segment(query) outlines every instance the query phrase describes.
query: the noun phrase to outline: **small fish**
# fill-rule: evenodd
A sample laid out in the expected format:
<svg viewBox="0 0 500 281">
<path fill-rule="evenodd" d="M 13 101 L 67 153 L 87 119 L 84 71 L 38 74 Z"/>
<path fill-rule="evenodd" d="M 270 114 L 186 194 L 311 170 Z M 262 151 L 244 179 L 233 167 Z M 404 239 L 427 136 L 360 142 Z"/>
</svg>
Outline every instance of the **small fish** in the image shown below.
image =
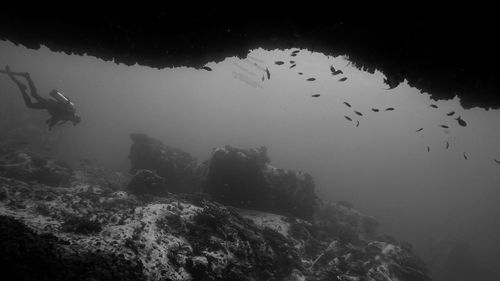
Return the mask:
<svg viewBox="0 0 500 281">
<path fill-rule="evenodd" d="M 207 66 L 203 66 L 202 69 L 209 71 L 213 71 L 212 70 L 211 68 Z"/>
<path fill-rule="evenodd" d="M 496 159 L 493 160 L 498 164 L 500 164 L 500 161 Z"/>
<path fill-rule="evenodd" d="M 446 149 L 450 148 L 449 147 L 449 143 L 450 142 L 446 141 Z"/>
<path fill-rule="evenodd" d="M 465 160 L 468 160 L 468 157 L 464 151 L 463 156 Z"/>
<path fill-rule="evenodd" d="M 334 76 L 339 74 L 343 74 L 342 70 L 337 70 L 333 72 L 332 71 L 332 75 L 334 75 Z"/>
<path fill-rule="evenodd" d="M 427 151 L 430 152 L 430 146 L 427 146 Z"/>
<path fill-rule="evenodd" d="M 347 120 L 352 121 L 352 119 L 350 117 L 346 116 L 344 116 Z"/>
<path fill-rule="evenodd" d="M 347 77 L 342 77 L 344 78 L 341 78 L 337 81 L 343 82 L 347 80 Z"/>
<path fill-rule="evenodd" d="M 292 60 L 288 62 L 291 64 L 295 64 L 295 61 Z"/>
<path fill-rule="evenodd" d="M 263 75 L 261 79 L 263 82 L 265 80 L 265 76 Z"/>
<path fill-rule="evenodd" d="M 438 106 L 434 104 L 431 104 L 430 107 L 437 108 L 438 108 Z"/>
<path fill-rule="evenodd" d="M 299 53 L 301 51 L 299 50 L 295 50 L 291 53 L 294 54 Z"/>
<path fill-rule="evenodd" d="M 456 112 L 452 111 L 448 113 L 447 112 L 447 116 L 451 116 L 455 114 L 454 113 Z"/>
<path fill-rule="evenodd" d="M 358 119 L 357 122 L 356 127 L 359 127 L 360 123 Z"/>
<path fill-rule="evenodd" d="M 351 107 L 351 105 L 347 102 L 343 102 L 346 106 Z"/>
<path fill-rule="evenodd" d="M 332 73 L 336 71 L 336 70 L 333 65 L 329 67 L 331 68 L 330 69 Z"/>
<path fill-rule="evenodd" d="M 290 69 L 296 66 L 296 64 L 294 64 L 289 67 Z"/>
<path fill-rule="evenodd" d="M 395 109 L 392 107 L 388 107 L 390 108 L 386 108 L 385 111 L 392 111 Z"/>
<path fill-rule="evenodd" d="M 312 97 L 320 97 L 320 94 L 313 94 Z"/>
<path fill-rule="evenodd" d="M 298 72 L 299 75 L 303 75 L 303 73 L 302 72 Z"/>
<path fill-rule="evenodd" d="M 445 125 L 440 125 L 440 127 L 448 129 L 446 128 L 449 128 L 449 126 Z"/>
<path fill-rule="evenodd" d="M 419 128 L 419 129 L 414 132 L 419 132 L 423 130 L 423 128 Z"/>
<path fill-rule="evenodd" d="M 457 121 L 459 125 L 464 127 L 468 125 L 467 124 L 460 116 L 454 120 L 458 120 Z"/>
<path fill-rule="evenodd" d="M 271 76 L 269 71 L 267 67 L 266 68 L 266 72 L 268 80 L 270 79 L 270 75 Z"/>
<path fill-rule="evenodd" d="M 364 116 L 363 115 L 362 113 L 358 111 L 354 111 L 355 113 L 356 114 L 360 116 Z"/>
<path fill-rule="evenodd" d="M 292 57 L 296 57 L 297 53 L 292 53 L 291 55 Z"/>
<path fill-rule="evenodd" d="M 306 81 L 314 81 L 317 79 L 315 78 L 310 78 L 306 79 Z"/>
<path fill-rule="evenodd" d="M 275 64 L 278 65 L 282 65 L 285 63 L 282 61 L 275 61 Z"/>
<path fill-rule="evenodd" d="M 372 111 L 375 112 L 379 112 L 379 109 L 375 108 L 372 108 Z"/>
</svg>

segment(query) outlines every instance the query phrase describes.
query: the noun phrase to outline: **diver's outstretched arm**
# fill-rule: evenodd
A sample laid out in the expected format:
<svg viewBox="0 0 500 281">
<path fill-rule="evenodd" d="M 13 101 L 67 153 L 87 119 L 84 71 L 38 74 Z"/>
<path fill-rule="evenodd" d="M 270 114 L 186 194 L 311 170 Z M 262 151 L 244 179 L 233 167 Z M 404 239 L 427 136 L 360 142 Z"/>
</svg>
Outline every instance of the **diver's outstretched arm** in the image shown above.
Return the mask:
<svg viewBox="0 0 500 281">
<path fill-rule="evenodd" d="M 54 125 L 56 125 L 58 122 L 58 120 L 53 118 L 53 117 L 49 119 L 45 122 L 48 124 L 48 130 L 51 131 Z"/>
</svg>

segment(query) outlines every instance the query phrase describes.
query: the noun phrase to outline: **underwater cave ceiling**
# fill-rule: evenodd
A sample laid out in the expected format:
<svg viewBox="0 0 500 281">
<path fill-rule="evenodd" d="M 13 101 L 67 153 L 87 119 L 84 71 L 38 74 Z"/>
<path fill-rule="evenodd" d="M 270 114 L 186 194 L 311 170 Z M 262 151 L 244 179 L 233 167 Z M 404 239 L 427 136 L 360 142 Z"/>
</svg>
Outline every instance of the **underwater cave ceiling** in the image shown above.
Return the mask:
<svg viewBox="0 0 500 281">
<path fill-rule="evenodd" d="M 209 62 L 219 62 L 230 56 L 245 57 L 250 49 L 261 47 L 265 49 L 304 48 L 330 55 L 347 55 L 356 67 L 372 72 L 378 69 L 388 77 L 387 83 L 393 86 L 406 79 L 410 85 L 430 94 L 433 99 L 451 99 L 457 94 L 465 108 L 480 107 L 488 109 L 500 107 L 498 57 L 499 44 L 495 42 L 496 28 L 495 18 L 486 16 L 471 19 L 461 14 L 399 14 L 345 15 L 333 13 L 325 7 L 319 7 L 312 4 L 304 4 L 299 7 L 282 7 L 278 9 L 259 7 L 236 10 L 231 10 L 218 7 L 164 10 L 151 8 L 144 9 L 125 4 L 120 10 L 94 10 L 83 13 L 75 8 L 56 11 L 49 15 L 35 11 L 25 11 L 21 14 L 7 10 L 0 20 L 0 38 L 37 50 L 41 43 L 54 51 L 62 51 L 69 54 L 86 54 L 128 65 L 137 64 L 158 68 L 180 66 L 200 67 Z"/>
</svg>

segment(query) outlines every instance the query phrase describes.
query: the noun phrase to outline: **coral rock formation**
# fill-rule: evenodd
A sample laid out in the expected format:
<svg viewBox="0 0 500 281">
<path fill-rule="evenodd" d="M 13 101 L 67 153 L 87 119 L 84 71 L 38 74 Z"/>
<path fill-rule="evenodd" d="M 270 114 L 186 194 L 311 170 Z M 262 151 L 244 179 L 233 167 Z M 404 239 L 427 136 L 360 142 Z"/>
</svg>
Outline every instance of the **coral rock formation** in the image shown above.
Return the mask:
<svg viewBox="0 0 500 281">
<path fill-rule="evenodd" d="M 200 182 L 201 168 L 196 159 L 188 153 L 165 145 L 159 141 L 144 134 L 130 134 L 133 143 L 130 150 L 129 158 L 131 163 L 131 172 L 134 173 L 138 170 L 143 169 L 154 171 L 161 177 L 165 178 L 165 186 L 168 191 L 174 193 L 191 193 L 199 190 Z"/>
</svg>

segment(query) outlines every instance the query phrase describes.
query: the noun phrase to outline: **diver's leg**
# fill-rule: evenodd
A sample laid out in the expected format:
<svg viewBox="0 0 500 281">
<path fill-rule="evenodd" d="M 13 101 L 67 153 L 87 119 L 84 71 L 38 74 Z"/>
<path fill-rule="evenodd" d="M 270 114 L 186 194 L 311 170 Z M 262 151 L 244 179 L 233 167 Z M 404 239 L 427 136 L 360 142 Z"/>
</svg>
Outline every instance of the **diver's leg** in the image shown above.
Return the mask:
<svg viewBox="0 0 500 281">
<path fill-rule="evenodd" d="M 44 105 L 40 103 L 36 103 L 32 102 L 30 98 L 26 92 L 22 92 L 23 99 L 26 106 L 27 107 L 33 109 L 45 109 L 45 107 Z"/>
<path fill-rule="evenodd" d="M 46 107 L 41 103 L 33 103 L 30 98 L 26 91 L 27 89 L 27 87 L 22 83 L 18 80 L 16 78 L 13 73 L 7 70 L 8 71 L 5 71 L 9 76 L 16 84 L 20 90 L 26 107 L 34 109 L 43 109 Z"/>
<path fill-rule="evenodd" d="M 32 80 L 28 72 L 24 73 L 22 73 L 19 75 L 25 77 L 25 78 L 28 83 L 30 89 L 30 93 L 33 98 L 42 103 L 45 103 L 46 101 L 45 99 L 38 95 L 38 93 L 33 81 Z"/>
<path fill-rule="evenodd" d="M 25 85 L 18 80 L 14 75 L 14 73 L 10 72 L 8 68 L 7 69 L 6 67 L 7 71 L 2 71 L 2 73 L 6 73 L 14 82 L 17 85 L 21 92 L 25 93 L 27 88 L 26 85 Z"/>
</svg>

